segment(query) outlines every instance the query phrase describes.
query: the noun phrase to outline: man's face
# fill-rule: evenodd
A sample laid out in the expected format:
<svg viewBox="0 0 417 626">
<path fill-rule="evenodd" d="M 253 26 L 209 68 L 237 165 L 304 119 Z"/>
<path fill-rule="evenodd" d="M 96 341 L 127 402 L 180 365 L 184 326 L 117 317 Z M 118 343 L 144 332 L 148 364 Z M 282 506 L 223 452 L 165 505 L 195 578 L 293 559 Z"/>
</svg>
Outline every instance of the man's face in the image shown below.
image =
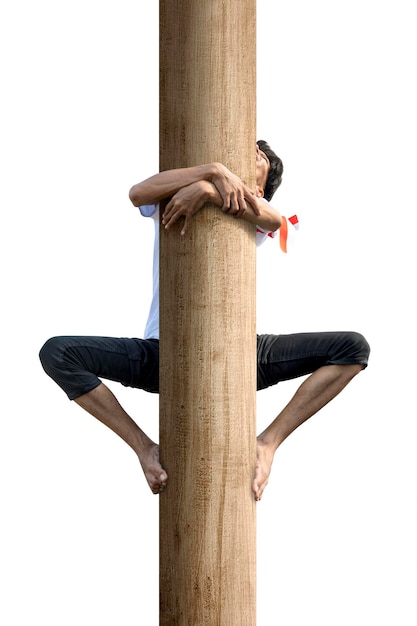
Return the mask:
<svg viewBox="0 0 417 626">
<path fill-rule="evenodd" d="M 269 160 L 264 152 L 259 149 L 258 145 L 256 145 L 256 188 L 259 195 L 263 196 L 266 183 L 269 172 L 270 166 Z"/>
</svg>

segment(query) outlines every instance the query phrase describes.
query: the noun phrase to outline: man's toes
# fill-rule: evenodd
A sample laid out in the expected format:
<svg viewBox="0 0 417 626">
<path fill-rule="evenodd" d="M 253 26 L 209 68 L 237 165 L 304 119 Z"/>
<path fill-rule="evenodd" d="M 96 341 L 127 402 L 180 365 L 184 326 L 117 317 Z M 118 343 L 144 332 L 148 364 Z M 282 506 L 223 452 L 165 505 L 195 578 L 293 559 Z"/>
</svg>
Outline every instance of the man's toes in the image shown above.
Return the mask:
<svg viewBox="0 0 417 626">
<path fill-rule="evenodd" d="M 252 491 L 254 495 L 254 497 L 256 501 L 259 499 L 260 499 L 260 488 L 258 484 L 255 479 L 255 481 L 253 483 Z"/>
<path fill-rule="evenodd" d="M 149 485 L 151 489 L 152 493 L 157 494 L 161 493 L 165 489 L 168 477 L 165 472 L 162 472 L 157 475 L 153 474 L 149 481 Z"/>
<path fill-rule="evenodd" d="M 160 485 L 158 482 L 154 481 L 150 484 L 150 487 L 153 494 L 158 494 L 160 491 Z"/>
</svg>

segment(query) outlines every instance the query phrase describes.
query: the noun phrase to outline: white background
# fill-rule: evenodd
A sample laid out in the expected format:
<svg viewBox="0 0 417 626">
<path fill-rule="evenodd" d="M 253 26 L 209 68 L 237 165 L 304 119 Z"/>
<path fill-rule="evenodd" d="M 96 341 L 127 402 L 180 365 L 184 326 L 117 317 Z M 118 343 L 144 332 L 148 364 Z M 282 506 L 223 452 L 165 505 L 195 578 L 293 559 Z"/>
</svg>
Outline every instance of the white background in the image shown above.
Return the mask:
<svg viewBox="0 0 417 626">
<path fill-rule="evenodd" d="M 372 347 L 370 364 L 337 399 L 292 435 L 277 453 L 271 480 L 258 509 L 258 626 L 353 625 L 416 626 L 416 259 L 414 234 L 416 161 L 416 5 L 408 0 L 293 1 L 258 0 L 258 138 L 267 139 L 285 162 L 284 181 L 274 200 L 284 215 L 300 214 L 301 230 L 292 254 L 282 255 L 275 239 L 258 252 L 258 331 L 263 332 L 352 329 L 364 333 Z M 151 285 L 152 224 L 140 218 L 128 199 L 129 187 L 158 170 L 158 3 L 138 0 L 4 1 L 0 16 L 1 88 L 1 207 L 2 331 L 1 354 L 2 410 L 0 445 L 1 475 L 1 623 L 7 626 L 38 624 L 45 626 L 155 626 L 158 622 L 158 499 L 149 492 L 135 456 L 123 442 L 66 398 L 42 370 L 37 354 L 46 338 L 58 334 L 141 336 L 147 314 Z M 158 397 L 113 385 L 119 399 L 150 435 L 158 439 Z M 258 429 L 262 430 L 288 400 L 299 383 L 286 383 L 258 394 Z"/>
</svg>

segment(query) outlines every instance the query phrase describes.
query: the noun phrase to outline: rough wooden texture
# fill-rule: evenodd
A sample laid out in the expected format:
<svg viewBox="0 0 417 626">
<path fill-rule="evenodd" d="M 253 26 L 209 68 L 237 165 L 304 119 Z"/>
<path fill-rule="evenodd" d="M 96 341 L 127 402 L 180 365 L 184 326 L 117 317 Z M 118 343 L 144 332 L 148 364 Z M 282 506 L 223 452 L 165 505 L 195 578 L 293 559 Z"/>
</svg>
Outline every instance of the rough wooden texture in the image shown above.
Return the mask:
<svg viewBox="0 0 417 626">
<path fill-rule="evenodd" d="M 255 506 L 251 486 L 255 462 L 256 423 L 255 235 L 253 226 L 220 213 L 218 209 L 208 206 L 195 216 L 189 233 L 184 238 L 179 235 L 180 225 L 167 233 L 161 228 L 160 285 L 160 445 L 162 462 L 169 475 L 168 487 L 160 497 L 160 625 L 165 626 L 254 626 L 256 622 L 256 527 Z M 256 0 L 160 0 L 160 170 L 219 161 L 238 174 L 252 188 L 255 182 L 256 58 Z"/>
</svg>

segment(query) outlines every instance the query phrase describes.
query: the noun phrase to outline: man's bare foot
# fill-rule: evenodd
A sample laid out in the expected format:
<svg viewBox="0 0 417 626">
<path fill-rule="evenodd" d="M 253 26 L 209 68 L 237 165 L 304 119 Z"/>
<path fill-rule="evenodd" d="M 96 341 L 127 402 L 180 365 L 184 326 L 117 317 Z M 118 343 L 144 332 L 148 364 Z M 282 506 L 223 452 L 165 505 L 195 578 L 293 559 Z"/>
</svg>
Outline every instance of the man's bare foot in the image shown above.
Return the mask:
<svg viewBox="0 0 417 626">
<path fill-rule="evenodd" d="M 263 492 L 268 482 L 275 451 L 275 447 L 267 444 L 258 437 L 257 442 L 257 456 L 253 486 L 252 490 L 257 501 L 261 500 Z"/>
<path fill-rule="evenodd" d="M 168 477 L 166 472 L 162 467 L 159 461 L 159 446 L 152 442 L 144 449 L 139 456 L 139 459 L 146 479 L 153 494 L 160 494 L 164 489 L 166 485 Z"/>
</svg>

